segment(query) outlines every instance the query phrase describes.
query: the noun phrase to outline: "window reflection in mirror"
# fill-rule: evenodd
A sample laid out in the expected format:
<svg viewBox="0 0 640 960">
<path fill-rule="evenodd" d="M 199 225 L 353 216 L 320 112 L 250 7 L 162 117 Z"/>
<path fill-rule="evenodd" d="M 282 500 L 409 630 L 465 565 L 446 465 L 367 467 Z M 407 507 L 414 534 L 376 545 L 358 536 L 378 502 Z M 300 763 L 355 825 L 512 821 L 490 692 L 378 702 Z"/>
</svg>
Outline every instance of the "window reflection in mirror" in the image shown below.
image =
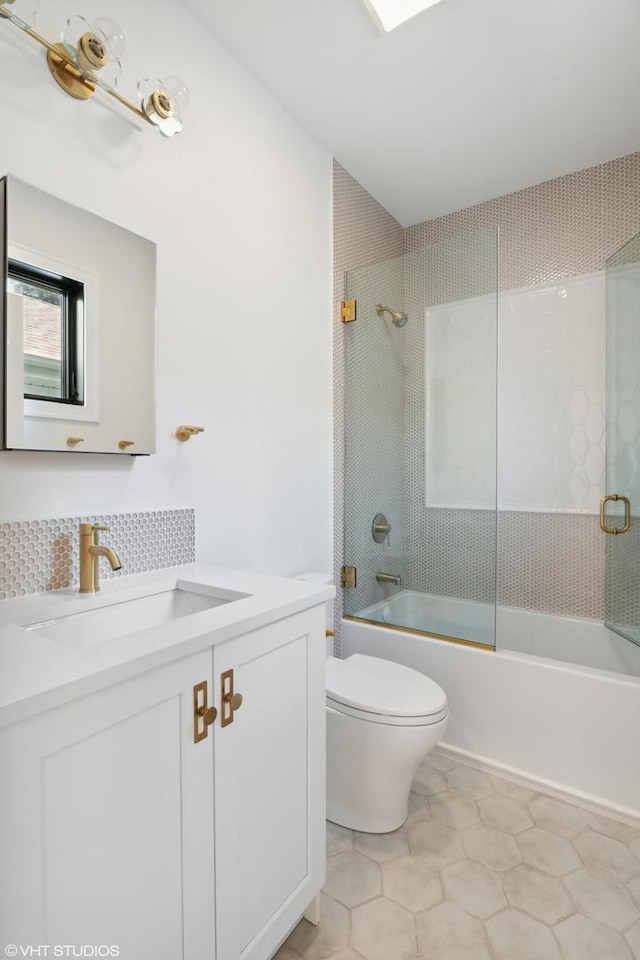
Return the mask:
<svg viewBox="0 0 640 960">
<path fill-rule="evenodd" d="M 83 365 L 82 360 L 84 284 L 66 277 L 59 276 L 15 260 L 9 260 L 7 292 L 19 300 L 22 319 L 24 376 L 24 397 L 30 399 L 38 399 L 71 404 L 83 404 Z"/>
</svg>

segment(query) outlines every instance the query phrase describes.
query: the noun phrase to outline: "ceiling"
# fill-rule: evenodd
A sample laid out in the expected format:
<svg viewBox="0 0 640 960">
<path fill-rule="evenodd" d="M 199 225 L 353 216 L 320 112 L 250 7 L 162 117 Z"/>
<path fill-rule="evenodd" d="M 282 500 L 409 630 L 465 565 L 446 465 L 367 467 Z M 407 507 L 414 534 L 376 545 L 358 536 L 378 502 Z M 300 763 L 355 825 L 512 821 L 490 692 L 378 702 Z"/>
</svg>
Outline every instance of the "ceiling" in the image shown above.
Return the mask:
<svg viewBox="0 0 640 960">
<path fill-rule="evenodd" d="M 409 225 L 640 149 L 640 3 L 636 0 L 444 0 L 388 34 L 380 34 L 359 0 L 181 0 L 185 5 L 335 158 L 403 225 Z"/>
</svg>

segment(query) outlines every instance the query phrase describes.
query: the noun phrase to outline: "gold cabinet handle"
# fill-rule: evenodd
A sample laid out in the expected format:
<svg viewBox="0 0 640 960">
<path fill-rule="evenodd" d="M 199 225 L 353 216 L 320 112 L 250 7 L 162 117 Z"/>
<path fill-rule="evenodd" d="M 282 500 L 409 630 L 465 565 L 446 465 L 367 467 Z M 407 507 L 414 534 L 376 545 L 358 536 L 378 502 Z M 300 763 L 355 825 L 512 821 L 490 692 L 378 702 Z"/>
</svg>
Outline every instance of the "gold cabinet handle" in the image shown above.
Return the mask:
<svg viewBox="0 0 640 960">
<path fill-rule="evenodd" d="M 117 442 L 120 449 L 125 449 L 129 447 L 130 446 L 134 445 L 134 441 L 126 440 L 121 440 Z"/>
<path fill-rule="evenodd" d="M 71 447 L 73 447 L 80 443 L 84 442 L 84 438 L 72 436 L 68 436 L 66 440 L 66 444 Z"/>
<path fill-rule="evenodd" d="M 631 506 L 629 498 L 623 495 L 613 494 L 602 497 L 600 503 L 600 528 L 605 533 L 615 535 L 625 533 L 629 531 L 631 524 Z M 607 501 L 621 501 L 624 505 L 624 522 L 622 526 L 618 527 L 609 527 L 606 522 L 605 511 Z"/>
<path fill-rule="evenodd" d="M 199 708 L 197 712 L 199 716 L 203 719 L 205 726 L 208 726 L 214 723 L 217 716 L 217 710 L 214 706 L 206 707 L 206 709 L 204 706 Z"/>
<path fill-rule="evenodd" d="M 233 723 L 235 711 L 241 707 L 243 700 L 242 695 L 234 691 L 234 674 L 233 670 L 228 670 L 221 674 L 221 726 L 224 727 Z"/>
<path fill-rule="evenodd" d="M 194 743 L 197 743 L 204 739 L 208 736 L 208 727 L 214 723 L 217 717 L 217 709 L 213 706 L 208 706 L 208 698 L 207 681 L 203 681 L 193 687 L 193 705 L 194 727 Z"/>
</svg>

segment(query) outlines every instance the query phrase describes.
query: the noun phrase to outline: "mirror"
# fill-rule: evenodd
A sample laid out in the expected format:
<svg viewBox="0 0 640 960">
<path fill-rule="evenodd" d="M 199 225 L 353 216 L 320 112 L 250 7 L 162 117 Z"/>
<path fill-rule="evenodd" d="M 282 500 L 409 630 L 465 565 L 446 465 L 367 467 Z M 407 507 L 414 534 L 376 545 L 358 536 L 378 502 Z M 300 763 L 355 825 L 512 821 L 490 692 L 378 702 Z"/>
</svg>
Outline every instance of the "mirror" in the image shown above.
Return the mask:
<svg viewBox="0 0 640 960">
<path fill-rule="evenodd" d="M 154 401 L 156 244 L 121 227 L 52 196 L 9 175 L 0 180 L 0 256 L 4 294 L 0 305 L 1 337 L 0 356 L 3 379 L 2 449 L 129 454 L 155 453 L 155 414 Z"/>
</svg>

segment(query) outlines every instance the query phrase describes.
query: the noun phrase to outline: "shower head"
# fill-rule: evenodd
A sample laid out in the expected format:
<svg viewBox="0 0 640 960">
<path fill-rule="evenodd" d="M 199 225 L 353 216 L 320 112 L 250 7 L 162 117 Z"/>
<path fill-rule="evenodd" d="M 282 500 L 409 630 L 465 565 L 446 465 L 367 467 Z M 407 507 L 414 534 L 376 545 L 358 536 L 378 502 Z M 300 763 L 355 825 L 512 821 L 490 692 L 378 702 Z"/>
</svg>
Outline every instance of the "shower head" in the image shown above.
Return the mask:
<svg viewBox="0 0 640 960">
<path fill-rule="evenodd" d="M 382 316 L 385 312 L 389 314 L 394 325 L 398 328 L 404 327 L 408 321 L 408 317 L 406 313 L 399 311 L 395 311 L 387 307 L 380 304 L 377 304 L 375 309 L 378 316 Z"/>
</svg>

